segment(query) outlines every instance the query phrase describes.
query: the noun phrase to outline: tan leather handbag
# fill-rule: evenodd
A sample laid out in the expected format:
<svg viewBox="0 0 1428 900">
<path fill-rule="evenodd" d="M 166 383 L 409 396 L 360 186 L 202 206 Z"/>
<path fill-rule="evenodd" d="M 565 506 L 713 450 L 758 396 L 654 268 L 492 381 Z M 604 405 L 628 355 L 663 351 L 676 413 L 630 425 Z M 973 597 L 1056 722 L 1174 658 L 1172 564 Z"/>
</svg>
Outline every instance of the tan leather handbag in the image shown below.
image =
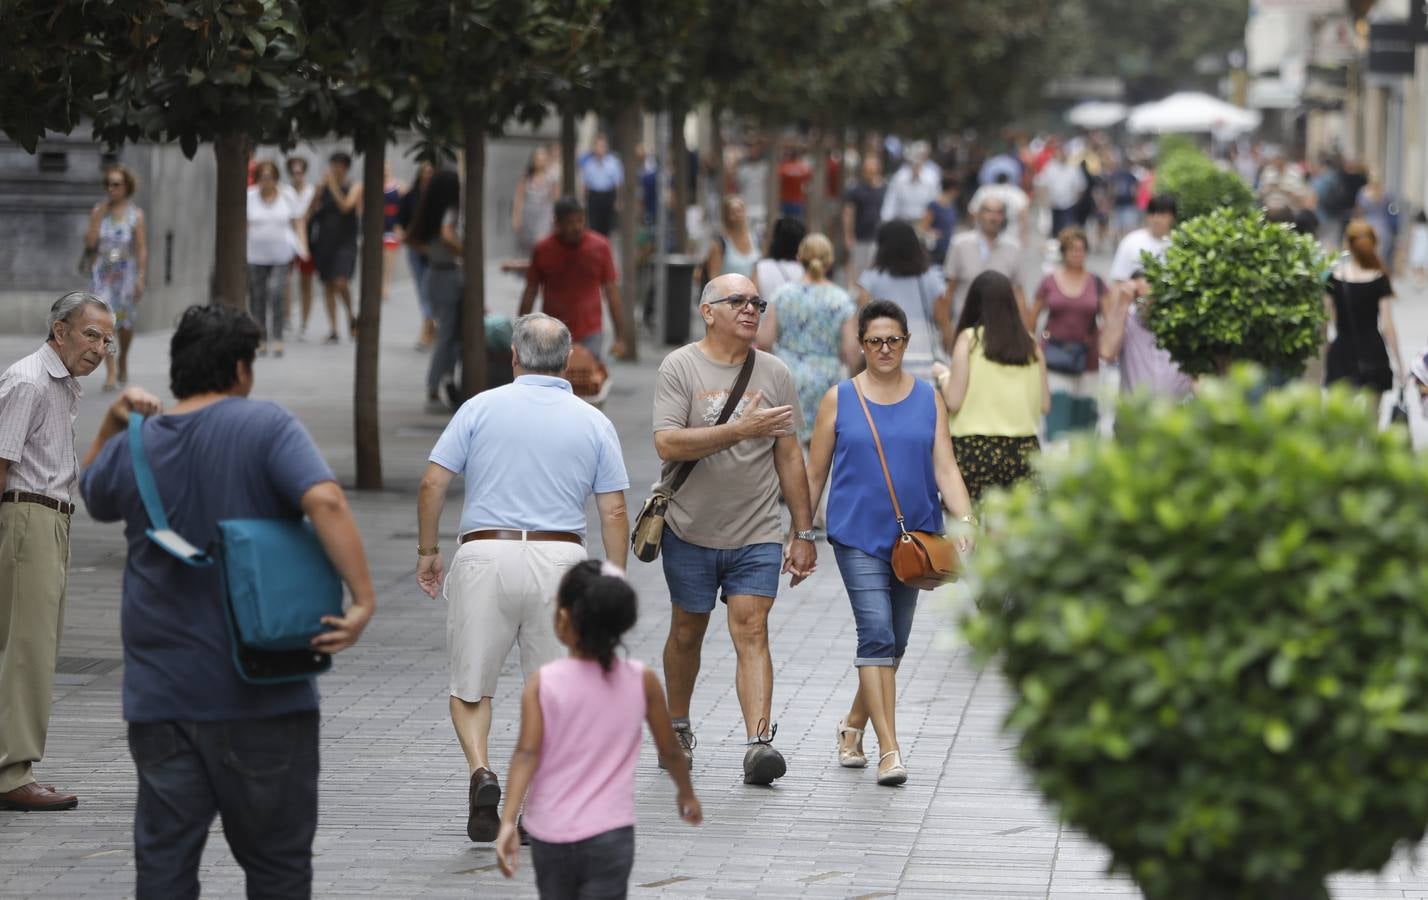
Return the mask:
<svg viewBox="0 0 1428 900">
<path fill-rule="evenodd" d="M 659 557 L 669 500 L 688 478 L 699 460 L 691 460 L 681 464 L 668 487 L 657 485 L 636 516 L 631 538 L 631 551 L 636 558 L 644 562 L 652 562 Z M 724 424 L 732 415 L 747 388 L 754 366 L 757 351 L 751 347 L 717 421 L 715 426 Z"/>
<path fill-rule="evenodd" d="M 956 578 L 960 566 L 954 542 L 945 535 L 922 531 L 909 531 L 905 528 L 904 519 L 876 427 L 860 387 L 854 377 L 853 386 L 870 428 L 886 482 L 900 534 L 893 547 L 891 563 L 895 576 L 904 584 L 923 590 L 933 590 Z"/>
</svg>

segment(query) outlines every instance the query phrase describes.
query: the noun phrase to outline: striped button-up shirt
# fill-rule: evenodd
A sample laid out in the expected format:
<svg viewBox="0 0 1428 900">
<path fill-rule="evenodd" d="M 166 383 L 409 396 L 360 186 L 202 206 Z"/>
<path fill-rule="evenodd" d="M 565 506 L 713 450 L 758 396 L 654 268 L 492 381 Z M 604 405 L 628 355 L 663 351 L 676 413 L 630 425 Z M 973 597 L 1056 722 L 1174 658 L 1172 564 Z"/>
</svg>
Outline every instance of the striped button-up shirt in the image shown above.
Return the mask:
<svg viewBox="0 0 1428 900">
<path fill-rule="evenodd" d="M 21 359 L 0 375 L 0 457 L 9 463 L 4 489 L 38 493 L 67 503 L 73 499 L 78 476 L 78 460 L 75 449 L 74 425 L 82 392 L 78 381 L 67 369 L 55 349 L 47 342 L 37 351 Z"/>
</svg>

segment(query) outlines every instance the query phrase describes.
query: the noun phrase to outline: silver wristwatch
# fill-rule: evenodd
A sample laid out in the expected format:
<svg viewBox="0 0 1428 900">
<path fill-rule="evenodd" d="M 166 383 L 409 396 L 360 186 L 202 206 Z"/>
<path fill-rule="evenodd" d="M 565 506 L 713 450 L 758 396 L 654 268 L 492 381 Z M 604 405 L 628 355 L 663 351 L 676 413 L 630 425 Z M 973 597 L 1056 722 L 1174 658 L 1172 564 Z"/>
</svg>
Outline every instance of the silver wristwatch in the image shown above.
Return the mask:
<svg viewBox="0 0 1428 900">
<path fill-rule="evenodd" d="M 795 539 L 811 542 L 814 542 L 816 538 L 816 530 L 812 529 L 802 531 L 796 531 L 794 534 Z"/>
</svg>

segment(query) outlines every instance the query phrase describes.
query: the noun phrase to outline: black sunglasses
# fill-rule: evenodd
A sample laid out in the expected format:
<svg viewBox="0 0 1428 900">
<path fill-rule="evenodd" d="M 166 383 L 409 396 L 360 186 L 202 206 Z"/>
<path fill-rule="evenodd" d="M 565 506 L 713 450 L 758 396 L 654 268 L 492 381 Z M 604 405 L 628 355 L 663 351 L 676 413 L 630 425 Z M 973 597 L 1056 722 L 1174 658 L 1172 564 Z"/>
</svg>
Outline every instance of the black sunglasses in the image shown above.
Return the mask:
<svg viewBox="0 0 1428 900">
<path fill-rule="evenodd" d="M 752 306 L 761 314 L 767 310 L 768 302 L 756 295 L 734 295 L 710 302 L 710 305 L 728 304 L 735 313 L 740 312 Z"/>
<path fill-rule="evenodd" d="M 862 341 L 863 345 L 870 350 L 879 349 L 885 347 L 892 351 L 898 351 L 908 339 L 906 336 L 889 336 L 891 337 L 871 338 L 864 338 Z"/>
</svg>

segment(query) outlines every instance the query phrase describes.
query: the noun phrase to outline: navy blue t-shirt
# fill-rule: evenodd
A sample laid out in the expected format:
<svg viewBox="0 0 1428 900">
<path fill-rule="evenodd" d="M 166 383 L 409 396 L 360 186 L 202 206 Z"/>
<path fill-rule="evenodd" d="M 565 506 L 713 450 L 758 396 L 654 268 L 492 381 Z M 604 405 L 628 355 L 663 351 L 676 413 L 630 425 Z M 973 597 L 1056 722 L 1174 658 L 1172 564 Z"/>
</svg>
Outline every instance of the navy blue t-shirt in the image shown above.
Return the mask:
<svg viewBox="0 0 1428 900">
<path fill-rule="evenodd" d="M 221 576 L 217 566 L 191 567 L 165 552 L 144 535 L 149 523 L 134 480 L 127 431 L 111 439 L 81 478 L 81 493 L 91 515 L 99 521 L 125 520 L 128 556 L 124 574 L 121 619 L 124 654 L 123 711 L 127 722 L 251 719 L 318 709 L 315 679 L 279 685 L 250 685 L 239 678 L 232 655 L 222 602 Z M 152 417 L 143 426 L 144 445 L 171 528 L 199 548 L 207 548 L 217 538 L 217 521 L 226 519 L 301 517 L 301 496 L 315 484 L 336 479 L 303 426 L 291 413 L 272 403 L 230 397 L 189 414 Z"/>
</svg>

